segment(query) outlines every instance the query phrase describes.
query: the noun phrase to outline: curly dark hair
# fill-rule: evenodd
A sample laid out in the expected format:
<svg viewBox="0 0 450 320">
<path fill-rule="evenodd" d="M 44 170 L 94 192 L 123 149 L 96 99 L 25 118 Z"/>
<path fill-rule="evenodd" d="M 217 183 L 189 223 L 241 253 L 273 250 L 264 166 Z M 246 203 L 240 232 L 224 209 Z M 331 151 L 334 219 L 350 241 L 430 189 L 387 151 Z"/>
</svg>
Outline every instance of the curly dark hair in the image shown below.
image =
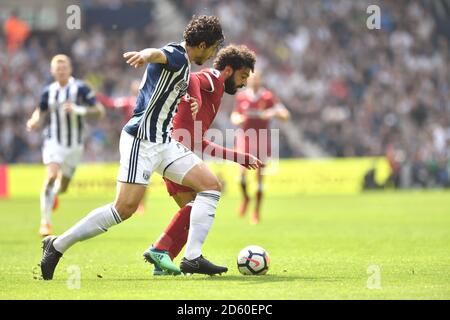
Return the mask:
<svg viewBox="0 0 450 320">
<path fill-rule="evenodd" d="M 224 40 L 224 37 L 221 25 L 217 16 L 205 16 L 207 15 L 196 16 L 194 15 L 189 23 L 186 27 L 184 31 L 183 36 L 185 41 L 188 46 L 195 47 L 199 45 L 203 42 L 205 42 L 208 48 L 213 45 L 218 41 L 220 45 Z"/>
<path fill-rule="evenodd" d="M 233 68 L 233 70 L 238 70 L 242 68 L 247 67 L 254 71 L 254 67 L 256 60 L 256 56 L 254 52 L 244 45 L 239 45 L 231 44 L 221 49 L 218 52 L 214 61 L 214 68 L 219 70 L 223 70 L 227 65 Z"/>
</svg>

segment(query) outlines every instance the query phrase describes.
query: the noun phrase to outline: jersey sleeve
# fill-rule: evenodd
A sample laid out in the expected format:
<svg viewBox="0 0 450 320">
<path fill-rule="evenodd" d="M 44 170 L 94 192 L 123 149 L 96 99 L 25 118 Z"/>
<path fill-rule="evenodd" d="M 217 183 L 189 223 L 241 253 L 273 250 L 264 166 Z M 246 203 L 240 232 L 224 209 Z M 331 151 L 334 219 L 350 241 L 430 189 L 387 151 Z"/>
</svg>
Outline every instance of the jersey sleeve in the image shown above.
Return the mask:
<svg viewBox="0 0 450 320">
<path fill-rule="evenodd" d="M 198 76 L 200 80 L 200 84 L 201 90 L 209 92 L 213 92 L 217 89 L 219 88 L 220 84 L 219 77 L 220 79 L 220 73 L 218 70 L 214 69 L 206 69 L 199 72 L 198 71 Z"/>
<path fill-rule="evenodd" d="M 40 111 L 47 111 L 49 106 L 48 105 L 49 89 L 47 86 L 43 91 L 41 95 L 39 107 Z"/>
<path fill-rule="evenodd" d="M 90 87 L 83 83 L 81 83 L 79 89 L 78 93 L 79 101 L 78 103 L 83 104 L 81 105 L 94 106 L 96 103 L 96 99 L 95 94 L 91 89 Z"/>
<path fill-rule="evenodd" d="M 196 99 L 199 105 L 200 109 L 202 105 L 202 98 L 200 89 L 201 87 L 201 83 L 200 79 L 198 75 L 200 73 L 191 73 L 190 76 L 188 90 L 187 89 L 188 94 Z"/>
<path fill-rule="evenodd" d="M 165 55 L 167 59 L 167 63 L 164 67 L 172 71 L 176 71 L 181 69 L 187 62 L 185 55 L 183 52 L 174 46 L 170 45 L 167 45 L 159 49 L 165 54 Z"/>
</svg>

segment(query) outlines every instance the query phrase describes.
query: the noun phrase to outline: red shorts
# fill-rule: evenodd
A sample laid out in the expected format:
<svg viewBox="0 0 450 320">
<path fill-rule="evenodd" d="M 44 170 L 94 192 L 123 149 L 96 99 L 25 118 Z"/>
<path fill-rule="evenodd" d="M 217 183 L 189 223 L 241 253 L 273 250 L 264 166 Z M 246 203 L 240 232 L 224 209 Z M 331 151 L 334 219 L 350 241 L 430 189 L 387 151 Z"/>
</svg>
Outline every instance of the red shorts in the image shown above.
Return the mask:
<svg viewBox="0 0 450 320">
<path fill-rule="evenodd" d="M 166 178 L 163 178 L 165 182 L 166 186 L 166 188 L 170 196 L 173 196 L 177 194 L 177 193 L 190 192 L 195 192 L 194 190 L 190 188 L 176 183 Z"/>
</svg>

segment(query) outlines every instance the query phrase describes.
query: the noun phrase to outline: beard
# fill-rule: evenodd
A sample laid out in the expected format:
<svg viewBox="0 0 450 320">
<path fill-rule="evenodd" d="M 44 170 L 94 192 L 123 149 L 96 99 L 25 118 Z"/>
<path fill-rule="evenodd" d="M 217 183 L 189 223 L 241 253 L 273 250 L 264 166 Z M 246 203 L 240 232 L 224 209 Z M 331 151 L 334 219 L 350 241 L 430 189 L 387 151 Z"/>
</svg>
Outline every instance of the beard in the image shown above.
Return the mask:
<svg viewBox="0 0 450 320">
<path fill-rule="evenodd" d="M 235 83 L 234 78 L 234 71 L 233 73 L 224 83 L 225 87 L 224 91 L 228 94 L 233 95 L 237 92 L 238 88 Z M 239 88 L 242 87 L 241 85 Z"/>
</svg>

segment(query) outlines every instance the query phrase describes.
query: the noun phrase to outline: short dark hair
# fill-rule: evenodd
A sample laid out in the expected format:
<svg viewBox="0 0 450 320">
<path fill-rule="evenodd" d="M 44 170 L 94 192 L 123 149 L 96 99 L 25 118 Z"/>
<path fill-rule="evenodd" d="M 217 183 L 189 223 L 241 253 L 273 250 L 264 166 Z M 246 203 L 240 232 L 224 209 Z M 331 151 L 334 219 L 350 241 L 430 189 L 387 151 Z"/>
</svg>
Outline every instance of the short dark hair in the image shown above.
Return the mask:
<svg viewBox="0 0 450 320">
<path fill-rule="evenodd" d="M 187 45 L 191 47 L 195 47 L 199 45 L 203 42 L 205 42 L 208 48 L 213 45 L 217 42 L 221 43 L 224 41 L 224 37 L 221 25 L 217 16 L 205 16 L 207 15 L 196 16 L 194 15 L 189 23 L 186 27 L 183 34 L 184 39 Z"/>
<path fill-rule="evenodd" d="M 244 45 L 239 45 L 231 44 L 221 49 L 218 52 L 214 61 L 214 67 L 218 70 L 223 70 L 227 65 L 233 68 L 233 70 L 238 70 L 245 67 L 249 68 L 254 72 L 254 67 L 256 60 L 256 56 L 254 52 Z"/>
</svg>

